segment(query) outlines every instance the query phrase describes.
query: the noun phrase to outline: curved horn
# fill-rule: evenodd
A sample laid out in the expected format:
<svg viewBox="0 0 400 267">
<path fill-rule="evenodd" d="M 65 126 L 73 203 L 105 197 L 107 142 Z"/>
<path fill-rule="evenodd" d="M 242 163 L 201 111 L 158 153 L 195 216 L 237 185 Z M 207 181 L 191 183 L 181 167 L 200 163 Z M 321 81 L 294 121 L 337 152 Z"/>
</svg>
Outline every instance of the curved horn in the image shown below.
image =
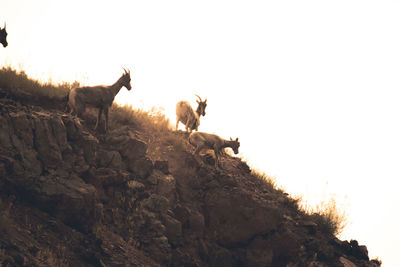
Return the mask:
<svg viewBox="0 0 400 267">
<path fill-rule="evenodd" d="M 202 101 L 201 97 L 196 94 L 194 95 L 197 96 L 199 99 L 201 103 Z"/>
<path fill-rule="evenodd" d="M 125 74 L 127 74 L 128 73 L 126 69 L 124 68 L 123 67 L 124 73 Z"/>
</svg>

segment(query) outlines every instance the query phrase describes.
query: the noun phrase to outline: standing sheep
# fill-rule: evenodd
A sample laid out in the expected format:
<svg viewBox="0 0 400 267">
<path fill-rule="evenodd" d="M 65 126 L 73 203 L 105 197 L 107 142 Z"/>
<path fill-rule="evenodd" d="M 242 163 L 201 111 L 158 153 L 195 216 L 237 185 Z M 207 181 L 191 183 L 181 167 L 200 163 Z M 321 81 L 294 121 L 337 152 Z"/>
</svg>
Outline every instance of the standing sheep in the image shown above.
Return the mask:
<svg viewBox="0 0 400 267">
<path fill-rule="evenodd" d="M 92 106 L 99 109 L 99 111 L 96 123 L 94 130 L 96 130 L 98 126 L 103 110 L 105 117 L 105 130 L 107 133 L 108 127 L 108 113 L 109 109 L 113 102 L 115 97 L 118 93 L 122 87 L 126 87 L 128 91 L 131 90 L 131 84 L 130 71 L 125 70 L 124 74 L 111 86 L 107 86 L 99 85 L 101 86 L 84 87 L 76 88 L 71 90 L 69 94 L 67 107 L 70 107 L 71 113 L 76 115 L 79 117 L 84 113 L 86 105 Z"/>
<path fill-rule="evenodd" d="M 205 116 L 205 111 L 207 104 L 207 98 L 204 102 L 197 94 L 196 96 L 200 99 L 195 101 L 199 104 L 195 112 L 187 101 L 179 101 L 176 106 L 176 130 L 178 130 L 178 128 L 179 122 L 183 123 L 185 126 L 186 131 L 191 133 L 194 128 L 197 132 L 200 124 L 200 116 Z"/>
</svg>

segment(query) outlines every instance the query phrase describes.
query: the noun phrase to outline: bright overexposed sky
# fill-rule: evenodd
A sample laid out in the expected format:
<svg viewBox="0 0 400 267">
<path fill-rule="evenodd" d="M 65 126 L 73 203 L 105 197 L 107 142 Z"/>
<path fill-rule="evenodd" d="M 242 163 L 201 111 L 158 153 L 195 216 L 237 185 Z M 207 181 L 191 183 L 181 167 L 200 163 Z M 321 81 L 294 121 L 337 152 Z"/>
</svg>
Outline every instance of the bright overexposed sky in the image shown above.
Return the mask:
<svg viewBox="0 0 400 267">
<path fill-rule="evenodd" d="M 135 108 L 161 107 L 174 124 L 175 103 L 184 98 L 195 105 L 195 94 L 208 99 L 207 114 L 201 118 L 200 131 L 215 132 L 224 138 L 239 137 L 241 142 L 240 155 L 256 168 L 276 178 L 277 183 L 293 195 L 302 195 L 304 200 L 312 205 L 334 197 L 341 208 L 345 209 L 349 223 L 340 238 L 355 239 L 368 246 L 371 258 L 380 257 L 385 267 L 397 266 L 397 243 L 400 238 L 398 206 L 400 200 L 400 103 L 400 0 L 330 0 L 225 1 L 215 0 L 147 1 L 15 0 L 2 0 L 0 4 L 0 26 L 7 22 L 8 48 L 0 48 L 0 66 L 9 66 L 23 70 L 32 77 L 48 81 L 78 81 L 85 85 L 112 84 L 120 77 L 123 67 L 131 70 L 133 91 L 122 89 L 116 99 L 120 103 L 129 103 Z"/>
</svg>

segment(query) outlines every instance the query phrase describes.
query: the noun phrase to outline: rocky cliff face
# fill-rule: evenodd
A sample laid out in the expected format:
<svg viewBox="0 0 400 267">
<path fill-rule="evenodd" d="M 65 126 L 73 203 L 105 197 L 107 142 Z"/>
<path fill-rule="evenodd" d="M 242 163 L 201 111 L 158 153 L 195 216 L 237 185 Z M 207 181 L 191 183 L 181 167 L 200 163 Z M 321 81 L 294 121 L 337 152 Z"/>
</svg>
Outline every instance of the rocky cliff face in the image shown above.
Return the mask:
<svg viewBox="0 0 400 267">
<path fill-rule="evenodd" d="M 212 158 L 205 156 L 206 166 L 202 167 L 194 160 L 184 134 L 170 133 L 164 138 L 131 125 L 114 128 L 107 135 L 94 133 L 89 126 L 77 119 L 58 110 L 30 104 L 5 94 L 0 94 L 0 262 L 5 266 L 372 266 L 380 266 L 377 261 L 369 261 L 367 247 L 358 245 L 356 241 L 348 242 L 323 233 L 309 217 L 298 210 L 292 199 L 251 174 L 249 167 L 239 159 L 225 156 L 221 160 L 223 168 L 217 171 L 213 166 Z"/>
</svg>

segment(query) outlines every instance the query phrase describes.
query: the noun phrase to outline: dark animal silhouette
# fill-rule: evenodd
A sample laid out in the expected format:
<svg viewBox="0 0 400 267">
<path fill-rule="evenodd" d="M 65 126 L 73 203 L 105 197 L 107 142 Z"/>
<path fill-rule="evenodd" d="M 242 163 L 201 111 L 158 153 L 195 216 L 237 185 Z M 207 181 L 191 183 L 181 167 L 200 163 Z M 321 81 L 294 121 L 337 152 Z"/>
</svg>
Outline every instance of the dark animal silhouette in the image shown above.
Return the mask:
<svg viewBox="0 0 400 267">
<path fill-rule="evenodd" d="M 4 46 L 2 47 L 7 47 L 8 45 L 7 38 L 6 40 L 7 34 L 6 28 L 6 24 L 5 22 L 4 27 L 2 30 L 0 26 L 0 43 Z"/>
<path fill-rule="evenodd" d="M 103 110 L 105 117 L 105 130 L 107 133 L 108 127 L 108 113 L 109 109 L 113 102 L 115 97 L 123 86 L 124 87 L 131 91 L 131 83 L 130 72 L 124 69 L 124 73 L 113 85 L 109 86 L 99 85 L 100 86 L 82 87 L 76 88 L 71 90 L 69 94 L 68 99 L 67 107 L 69 107 L 71 113 L 81 117 L 87 105 L 92 106 L 99 109 L 99 111 L 95 127 L 94 129 L 96 130 L 98 126 Z"/>
</svg>

